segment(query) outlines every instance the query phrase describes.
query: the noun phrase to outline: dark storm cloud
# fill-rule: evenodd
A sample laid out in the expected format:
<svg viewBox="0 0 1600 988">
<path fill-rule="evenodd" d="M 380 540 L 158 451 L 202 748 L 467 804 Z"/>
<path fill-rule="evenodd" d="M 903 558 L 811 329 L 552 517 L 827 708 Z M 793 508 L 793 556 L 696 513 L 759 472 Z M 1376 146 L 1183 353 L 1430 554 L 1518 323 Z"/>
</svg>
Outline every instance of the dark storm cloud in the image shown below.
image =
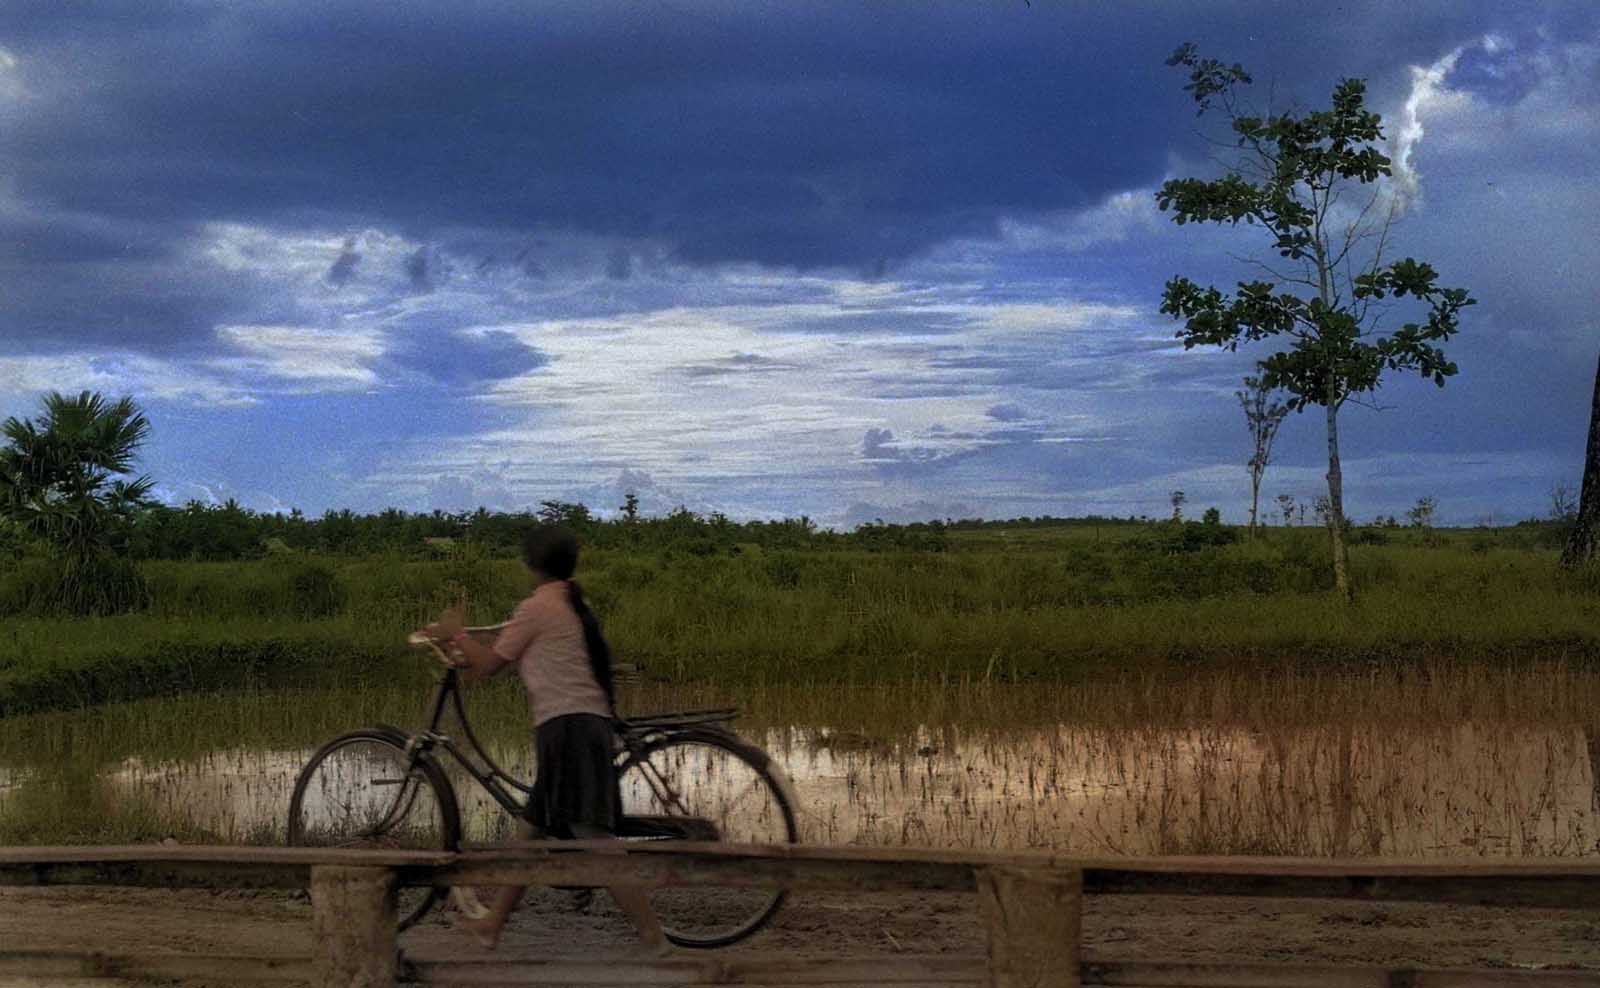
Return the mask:
<svg viewBox="0 0 1600 988">
<path fill-rule="evenodd" d="M 379 226 L 428 244 L 447 230 L 556 231 L 657 242 L 691 263 L 745 262 L 877 272 L 952 236 L 989 233 L 1000 217 L 1076 207 L 1161 176 L 1171 144 L 1191 139 L 1192 116 L 1163 57 L 1185 36 L 1250 66 L 1259 76 L 1317 94 L 1339 74 L 1375 75 L 1392 89 L 1405 83 L 1404 64 L 1436 58 L 1442 39 L 1479 35 L 1505 18 L 1494 3 L 1354 4 L 1286 19 L 1266 0 L 1209 10 L 1202 21 L 1178 26 L 1166 5 L 910 3 L 834 6 L 641 3 L 600 10 L 585 5 L 159 2 L 94 6 L 20 1 L 0 7 L 0 39 L 17 61 L 11 72 L 29 95 L 10 106 L 0 167 L 23 210 L 0 211 L 6 283 L 46 281 L 41 298 L 6 302 L 5 330 L 14 337 L 175 339 L 227 316 L 205 302 L 105 283 L 92 266 L 133 255 L 169 256 L 205 221 L 239 221 L 290 229 Z M 1561 2 L 1524 19 L 1565 33 L 1590 16 L 1582 4 Z M 415 292 L 437 284 L 436 256 L 420 253 L 405 264 Z M 234 295 L 231 318 L 258 321 L 257 300 Z M 355 265 L 339 255 L 327 276 L 337 286 Z M 626 254 L 604 264 L 613 279 L 633 271 Z M 53 298 L 76 309 L 68 319 L 50 312 Z M 518 263 L 531 276 L 545 270 L 531 255 Z"/>
<path fill-rule="evenodd" d="M 773 7 L 637 4 L 602 12 L 581 6 L 284 3 L 257 7 L 198 3 L 106 9 L 54 4 L 9 5 L 0 26 L 37 98 L 23 112 L 9 156 L 24 196 L 109 214 L 198 218 L 352 214 L 396 223 L 419 235 L 442 224 L 529 229 L 554 225 L 604 234 L 664 237 L 688 259 L 752 260 L 801 266 L 862 265 L 897 259 L 951 235 L 986 231 L 1002 213 L 1078 206 L 1160 174 L 1166 137 L 1188 117 L 1174 73 L 1160 62 L 1179 40 L 1164 4 L 1120 5 L 1112 17 L 1087 4 L 1000 8 L 958 3 Z M 1260 71 L 1307 77 L 1394 70 L 1408 58 L 1432 58 L 1451 22 L 1480 31 L 1486 6 L 1438 3 L 1407 6 L 1403 17 L 1372 3 L 1362 24 L 1347 11 L 1285 23 L 1262 19 L 1262 3 L 1214 11 L 1197 37 Z"/>
</svg>

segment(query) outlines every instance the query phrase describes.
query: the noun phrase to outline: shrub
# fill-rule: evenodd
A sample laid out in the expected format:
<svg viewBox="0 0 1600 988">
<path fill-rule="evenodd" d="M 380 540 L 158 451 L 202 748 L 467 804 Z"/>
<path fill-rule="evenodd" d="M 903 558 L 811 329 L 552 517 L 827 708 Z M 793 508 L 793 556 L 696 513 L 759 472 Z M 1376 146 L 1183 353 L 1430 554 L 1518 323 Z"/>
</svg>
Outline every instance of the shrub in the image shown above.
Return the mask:
<svg viewBox="0 0 1600 988">
<path fill-rule="evenodd" d="M 47 614 L 58 578 L 59 563 L 54 560 L 35 558 L 22 560 L 6 569 L 0 576 L 0 615 Z"/>
<path fill-rule="evenodd" d="M 331 616 L 339 612 L 345 604 L 346 594 L 344 586 L 332 568 L 323 563 L 315 561 L 299 561 L 288 567 L 292 616 L 305 620 Z"/>
<path fill-rule="evenodd" d="M 764 564 L 765 573 L 768 583 L 775 588 L 789 590 L 797 589 L 801 582 L 801 567 L 797 558 L 792 553 L 780 552 L 767 557 Z"/>
<path fill-rule="evenodd" d="M 132 561 L 108 555 L 101 555 L 84 564 L 72 565 L 62 559 L 30 559 L 13 566 L 0 583 L 0 614 L 16 614 L 81 616 L 117 614 L 147 609 L 150 603 L 149 590 L 137 566 Z"/>
</svg>

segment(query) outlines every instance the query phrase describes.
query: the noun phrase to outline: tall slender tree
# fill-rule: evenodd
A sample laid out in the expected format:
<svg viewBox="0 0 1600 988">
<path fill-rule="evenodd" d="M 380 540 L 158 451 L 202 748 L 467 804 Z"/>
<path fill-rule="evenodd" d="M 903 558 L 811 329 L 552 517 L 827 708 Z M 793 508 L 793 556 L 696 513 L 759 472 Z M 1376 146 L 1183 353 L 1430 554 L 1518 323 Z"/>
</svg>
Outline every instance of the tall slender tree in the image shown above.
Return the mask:
<svg viewBox="0 0 1600 988">
<path fill-rule="evenodd" d="M 1166 284 L 1161 311 L 1185 322 L 1178 335 L 1186 349 L 1204 345 L 1235 349 L 1241 344 L 1269 340 L 1287 345 L 1259 362 L 1264 385 L 1285 390 L 1291 410 L 1322 405 L 1326 415 L 1328 514 L 1336 590 L 1348 600 L 1354 595 L 1349 578 L 1338 413 L 1346 403 L 1377 391 L 1384 371 L 1414 371 L 1442 386 L 1458 369 L 1437 346 L 1456 334 L 1460 310 L 1474 303 L 1465 289 L 1439 287 L 1433 267 L 1410 258 L 1384 263 L 1391 222 L 1398 212 L 1392 196 L 1386 209 L 1380 178 L 1392 174 L 1390 159 L 1380 150 L 1381 117 L 1365 108 L 1365 82 L 1346 78 L 1334 88 L 1329 110 L 1249 116 L 1239 110 L 1235 90 L 1251 81 L 1243 67 L 1200 58 L 1193 44 L 1184 44 L 1167 62 L 1191 71 L 1187 87 L 1203 114 L 1217 108 L 1228 117 L 1237 157 L 1219 179 L 1171 179 L 1157 192 L 1157 205 L 1178 223 L 1209 222 L 1259 226 L 1281 261 L 1257 264 L 1267 278 L 1239 282 L 1232 296 L 1178 276 Z M 1383 300 L 1408 296 L 1426 304 L 1425 318 L 1380 336 L 1375 329 Z M 1341 197 L 1370 184 L 1364 204 L 1355 209 Z"/>
<path fill-rule="evenodd" d="M 1248 536 L 1253 540 L 1257 528 L 1259 495 L 1262 478 L 1271 458 L 1273 447 L 1278 430 L 1290 410 L 1288 406 L 1272 399 L 1272 389 L 1266 387 L 1260 376 L 1246 376 L 1243 381 L 1244 389 L 1235 393 L 1245 414 L 1252 440 L 1253 452 L 1247 465 L 1251 478 L 1251 503 Z"/>
<path fill-rule="evenodd" d="M 1597 372 L 1586 451 L 1585 467 L 1575 527 L 1563 551 L 1562 566 L 1572 567 L 1592 562 L 1600 557 L 1600 365 Z"/>
</svg>

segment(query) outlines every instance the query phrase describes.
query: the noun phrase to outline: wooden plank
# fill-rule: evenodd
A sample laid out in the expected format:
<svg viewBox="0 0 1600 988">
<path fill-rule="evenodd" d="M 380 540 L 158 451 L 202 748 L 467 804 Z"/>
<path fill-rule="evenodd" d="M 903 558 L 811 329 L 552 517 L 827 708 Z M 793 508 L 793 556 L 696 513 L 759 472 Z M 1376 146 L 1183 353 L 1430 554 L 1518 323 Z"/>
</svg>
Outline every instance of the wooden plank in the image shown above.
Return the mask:
<svg viewBox="0 0 1600 988">
<path fill-rule="evenodd" d="M 1081 964 L 1083 986 L 1141 986 L 1145 988 L 1398 988 L 1600 988 L 1600 971 L 1479 969 L 1423 969 L 1265 963 L 1204 963 L 1145 961 L 1128 962 L 1095 960 Z"/>
<path fill-rule="evenodd" d="M 421 983 L 475 985 L 617 985 L 758 984 L 781 985 L 876 984 L 976 985 L 984 983 L 987 959 L 972 955 L 906 955 L 826 958 L 729 953 L 688 955 L 664 959 L 635 954 L 608 959 L 508 955 L 463 959 L 440 956 L 409 958 L 402 962 L 402 979 Z M 1080 965 L 1083 986 L 1190 988 L 1471 988 L 1600 988 L 1600 970 L 1418 969 L 1316 965 L 1089 960 Z M 0 977 L 33 977 L 47 984 L 60 979 L 180 980 L 225 977 L 234 983 L 309 982 L 313 976 L 311 958 L 263 955 L 126 954 L 0 949 Z"/>
<path fill-rule="evenodd" d="M 623 883 L 657 886 L 701 884 L 735 887 L 849 891 L 943 891 L 970 892 L 976 888 L 973 870 L 970 865 L 927 862 L 792 860 L 777 858 L 742 859 L 718 854 L 582 855 L 555 853 L 508 856 L 496 854 L 464 854 L 457 865 L 437 872 L 439 884 L 498 885 L 584 885 L 607 886 Z"/>
<path fill-rule="evenodd" d="M 461 959 L 442 957 L 406 958 L 402 979 L 427 984 L 470 985 L 694 985 L 723 984 L 800 985 L 982 985 L 987 965 L 985 958 L 971 955 L 902 955 L 861 958 L 750 954 L 692 953 L 669 958 L 635 955 L 607 959 L 525 956 Z"/>
<path fill-rule="evenodd" d="M 988 868 L 977 870 L 979 900 L 987 928 L 988 988 L 1076 988 L 1079 984 L 1079 960 L 1081 937 L 1081 875 L 1071 871 Z"/>
<path fill-rule="evenodd" d="M 1316 875 L 1290 874 L 1191 873 L 1121 869 L 1092 869 L 1084 872 L 1085 893 L 1278 898 L 1349 899 L 1368 901 L 1400 901 L 1544 908 L 1600 908 L 1600 877 L 1556 873 L 1525 877 L 1515 874 L 1444 873 L 1413 875 Z"/>
<path fill-rule="evenodd" d="M 98 952 L 0 949 L 0 977 L 29 977 L 47 984 L 60 979 L 173 980 L 226 979 L 243 982 L 309 982 L 312 977 L 312 965 L 309 957 L 260 955 L 218 955 L 162 953 L 113 954 Z"/>
<path fill-rule="evenodd" d="M 1480 859 L 1354 859 L 1202 856 L 1080 858 L 1037 852 L 960 851 L 890 847 L 797 845 L 741 845 L 680 841 L 624 842 L 628 855 L 684 855 L 759 860 L 834 862 L 924 863 L 971 867 L 1006 866 L 1163 874 L 1247 875 L 1315 878 L 1352 876 L 1440 878 L 1453 876 L 1498 878 L 1562 876 L 1600 878 L 1600 860 L 1563 858 L 1486 860 Z M 445 852 L 274 847 L 227 845 L 124 845 L 118 846 L 0 847 L 0 867 L 38 864 L 169 861 L 308 867 L 317 864 L 414 868 L 449 865 L 456 856 Z M 523 842 L 469 845 L 467 853 L 492 852 L 509 855 L 560 853 L 574 854 L 601 847 L 614 851 L 618 842 L 605 841 Z"/>
<path fill-rule="evenodd" d="M 973 891 L 973 867 L 1083 870 L 1085 894 L 1213 895 L 1442 902 L 1574 908 L 1600 908 L 1600 862 L 1555 859 L 1490 862 L 1183 857 L 1171 858 L 1078 859 L 1050 855 L 794 845 L 735 846 L 690 842 L 623 842 L 625 854 L 619 856 L 617 841 L 490 845 L 461 854 L 294 848 L 169 846 L 0 849 L 0 884 L 107 884 L 305 888 L 312 865 L 393 867 L 403 886 L 451 881 L 479 884 L 610 884 L 622 879 L 669 884 L 692 883 L 807 889 Z"/>
<path fill-rule="evenodd" d="M 317 865 L 396 867 L 402 884 L 427 884 L 431 869 L 455 860 L 451 853 L 406 851 L 362 851 L 339 849 L 190 845 L 127 845 L 121 846 L 29 847 L 0 848 L 0 885 L 115 885 L 157 887 L 308 888 L 311 868 Z"/>
<path fill-rule="evenodd" d="M 384 868 L 355 868 L 343 866 L 318 866 L 313 870 L 311 880 L 314 988 L 394 988 L 397 982 L 399 953 L 397 943 L 396 888 L 393 873 Z"/>
</svg>

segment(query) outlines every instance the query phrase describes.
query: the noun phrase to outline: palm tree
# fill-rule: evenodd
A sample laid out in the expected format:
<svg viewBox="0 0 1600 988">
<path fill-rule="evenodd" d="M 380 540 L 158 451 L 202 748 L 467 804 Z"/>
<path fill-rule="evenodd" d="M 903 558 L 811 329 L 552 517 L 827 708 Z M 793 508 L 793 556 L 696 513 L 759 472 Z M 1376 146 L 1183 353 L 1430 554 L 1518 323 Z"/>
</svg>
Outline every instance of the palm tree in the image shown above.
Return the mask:
<svg viewBox="0 0 1600 988">
<path fill-rule="evenodd" d="M 53 546 L 63 558 L 62 591 L 78 601 L 113 553 L 132 513 L 146 502 L 153 483 L 147 476 L 128 481 L 136 452 L 149 435 L 150 423 L 130 397 L 111 402 L 98 393 L 85 391 L 72 398 L 53 392 L 43 399 L 43 414 L 31 420 L 8 418 L 0 427 L 6 446 L 0 449 L 0 515 Z"/>
</svg>

